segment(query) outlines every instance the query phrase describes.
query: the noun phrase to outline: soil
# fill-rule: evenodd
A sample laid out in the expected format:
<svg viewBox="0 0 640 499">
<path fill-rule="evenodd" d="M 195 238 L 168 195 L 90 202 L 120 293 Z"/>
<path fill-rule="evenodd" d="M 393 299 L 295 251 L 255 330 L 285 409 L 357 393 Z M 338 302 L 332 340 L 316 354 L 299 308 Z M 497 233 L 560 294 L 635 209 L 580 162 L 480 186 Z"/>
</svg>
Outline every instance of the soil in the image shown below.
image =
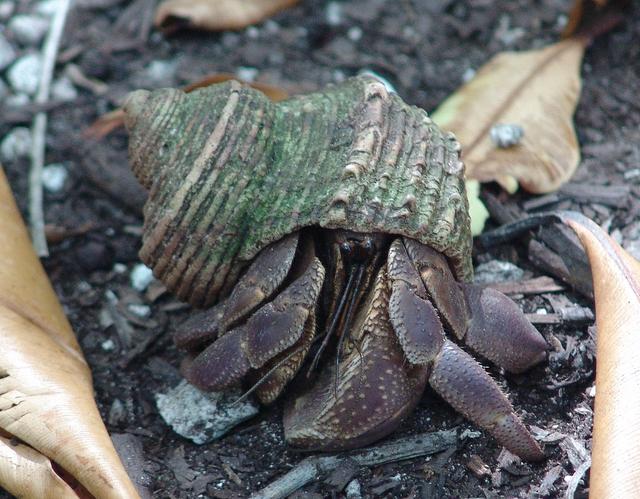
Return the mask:
<svg viewBox="0 0 640 499">
<path fill-rule="evenodd" d="M 70 230 L 62 240 L 52 244 L 44 264 L 78 336 L 94 376 L 96 398 L 104 420 L 136 471 L 136 481 L 155 497 L 244 497 L 292 469 L 305 455 L 289 449 L 283 441 L 280 401 L 215 443 L 199 446 L 175 434 L 158 414 L 153 395 L 178 384 L 181 354 L 171 343 L 171 333 L 191 312 L 168 294 L 134 291 L 128 277 L 138 260 L 144 193 L 127 169 L 126 135 L 122 129 L 97 142 L 84 138 L 81 133 L 101 115 L 117 107 L 133 89 L 187 85 L 210 73 L 231 72 L 295 92 L 310 91 L 368 69 L 386 78 L 406 101 L 430 111 L 494 54 L 506 50 L 538 48 L 558 40 L 572 2 L 568 0 L 513 1 L 483 0 L 396 1 L 358 0 L 331 3 L 309 0 L 254 27 L 220 34 L 184 32 L 168 37 L 149 27 L 155 1 L 79 0 L 67 23 L 57 71 L 75 63 L 86 76 L 105 83 L 104 93 L 79 87 L 80 96 L 71 103 L 53 103 L 48 119 L 46 163 L 63 162 L 70 175 L 62 192 L 45 194 L 46 223 Z M 545 444 L 546 460 L 538 464 L 514 464 L 490 436 L 462 418 L 429 390 L 415 411 L 390 438 L 438 429 L 458 427 L 458 446 L 435 456 L 370 468 L 346 470 L 346 476 L 313 482 L 294 495 L 298 497 L 345 497 L 344 485 L 357 478 L 364 497 L 501 497 L 562 496 L 578 463 L 572 462 L 571 444 L 590 449 L 593 401 L 594 361 L 593 321 L 539 326 L 554 349 L 548 362 L 525 375 L 514 376 L 490 370 L 508 389 L 514 406 Z M 594 203 L 589 197 L 560 196 L 554 206 L 579 210 L 604 225 L 630 248 L 639 241 L 640 231 L 635 221 L 640 199 L 640 107 L 636 92 L 640 87 L 640 17 L 635 14 L 611 32 L 598 38 L 588 50 L 583 65 L 583 92 L 574 120 L 582 149 L 582 163 L 572 183 L 598 187 L 627 185 L 628 194 L 623 203 Z M 515 297 L 525 312 L 553 311 L 559 302 L 592 308 L 592 302 L 568 288 L 558 294 Z M 510 261 L 525 270 L 525 278 L 543 275 L 527 258 L 523 243 L 516 243 L 476 254 L 476 263 L 498 259 Z M 123 315 L 126 328 L 107 324 L 105 314 L 113 297 L 123 305 L 137 303 L 150 306 L 150 316 L 139 318 Z M 21 209 L 26 217 L 28 161 L 18 160 L 4 165 Z M 31 115 L 28 109 L 0 117 L 0 137 L 17 124 L 29 123 Z M 532 196 L 521 193 L 510 198 L 493 186 L 484 187 L 503 204 L 522 207 Z M 586 475 L 577 488 L 576 497 L 586 497 L 589 483 Z M 339 23 L 329 23 L 327 12 L 340 7 Z"/>
</svg>

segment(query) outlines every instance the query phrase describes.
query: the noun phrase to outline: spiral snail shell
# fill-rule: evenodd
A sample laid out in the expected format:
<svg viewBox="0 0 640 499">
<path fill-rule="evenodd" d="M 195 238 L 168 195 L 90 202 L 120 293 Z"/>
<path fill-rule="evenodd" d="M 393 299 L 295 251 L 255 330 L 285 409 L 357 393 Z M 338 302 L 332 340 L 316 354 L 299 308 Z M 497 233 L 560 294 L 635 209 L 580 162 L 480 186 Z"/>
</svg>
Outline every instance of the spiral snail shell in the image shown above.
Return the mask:
<svg viewBox="0 0 640 499">
<path fill-rule="evenodd" d="M 125 106 L 127 127 L 130 134 L 130 157 L 134 174 L 150 192 L 145 208 L 144 236 L 140 257 L 173 292 L 195 306 L 209 306 L 230 289 L 243 269 L 262 248 L 299 229 L 311 226 L 347 229 L 356 232 L 377 232 L 408 236 L 444 254 L 459 281 L 471 278 L 471 235 L 459 144 L 451 134 L 444 134 L 422 109 L 408 105 L 373 78 L 360 76 L 317 93 L 299 96 L 275 104 L 257 91 L 232 81 L 186 93 L 172 89 L 133 92 Z"/>
</svg>

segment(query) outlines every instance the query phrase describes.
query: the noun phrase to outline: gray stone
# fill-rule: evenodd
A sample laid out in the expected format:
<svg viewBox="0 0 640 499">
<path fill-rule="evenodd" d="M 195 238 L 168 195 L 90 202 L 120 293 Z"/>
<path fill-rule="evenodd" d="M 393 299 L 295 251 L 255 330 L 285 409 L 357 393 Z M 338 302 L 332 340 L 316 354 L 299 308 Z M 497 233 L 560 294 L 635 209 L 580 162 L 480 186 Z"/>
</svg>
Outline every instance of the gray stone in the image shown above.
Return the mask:
<svg viewBox="0 0 640 499">
<path fill-rule="evenodd" d="M 239 403 L 235 403 L 240 395 L 240 392 L 217 392 L 207 393 L 199 390 L 184 380 L 175 387 L 164 393 L 155 394 L 156 405 L 162 418 L 175 432 L 197 444 L 203 444 L 221 437 L 235 426 L 258 413 L 258 408 L 250 399 Z"/>
<path fill-rule="evenodd" d="M 40 15 L 46 17 L 52 17 L 60 7 L 60 0 L 39 0 L 36 4 L 35 8 L 35 12 Z"/>
<path fill-rule="evenodd" d="M 2 140 L 0 144 L 0 156 L 4 162 L 11 162 L 26 156 L 30 153 L 32 142 L 32 137 L 29 128 L 23 127 L 16 127 L 9 132 Z"/>
<path fill-rule="evenodd" d="M 62 191 L 68 177 L 68 172 L 66 166 L 60 163 L 54 163 L 56 164 L 51 164 L 44 167 L 42 173 L 42 180 L 44 188 L 49 192 L 56 193 Z"/>
<path fill-rule="evenodd" d="M 153 272 L 150 268 L 143 264 L 136 264 L 133 268 L 130 275 L 130 282 L 132 287 L 136 290 L 140 292 L 144 292 L 153 280 Z"/>
<path fill-rule="evenodd" d="M 494 260 L 480 265 L 475 269 L 474 278 L 474 282 L 478 284 L 486 284 L 498 282 L 515 281 L 521 280 L 524 275 L 524 271 L 510 262 L 497 260 Z"/>
<path fill-rule="evenodd" d="M 7 72 L 7 78 L 9 83 L 15 92 L 22 93 L 29 95 L 34 95 L 37 91 L 42 69 L 42 63 L 40 55 L 36 53 L 28 53 L 16 60 Z"/>
<path fill-rule="evenodd" d="M 75 100 L 78 96 L 78 92 L 70 79 L 66 76 L 62 76 L 53 82 L 51 88 L 51 97 L 55 100 L 62 101 L 66 102 Z"/>
<path fill-rule="evenodd" d="M 14 2 L 10 0 L 4 0 L 0 2 L 0 20 L 5 21 L 9 19 L 13 13 L 15 8 Z"/>
<path fill-rule="evenodd" d="M 13 34 L 16 40 L 20 43 L 27 46 L 39 46 L 43 39 L 49 28 L 50 20 L 37 15 L 15 15 L 10 21 L 8 27 Z"/>
<path fill-rule="evenodd" d="M 497 147 L 502 148 L 508 148 L 517 145 L 521 140 L 524 135 L 524 130 L 519 124 L 494 124 L 490 130 L 490 138 Z"/>
<path fill-rule="evenodd" d="M 2 33 L 0 33 L 0 71 L 8 66 L 15 60 L 16 56 L 16 52 L 11 43 L 6 39 Z"/>
<path fill-rule="evenodd" d="M 15 94 L 9 95 L 5 98 L 4 102 L 7 107 L 11 107 L 18 108 L 23 106 L 29 104 L 31 100 L 29 96 L 23 93 L 19 93 Z"/>
<path fill-rule="evenodd" d="M 345 488 L 345 492 L 347 499 L 359 499 L 362 497 L 361 486 L 357 479 L 352 479 Z"/>
</svg>

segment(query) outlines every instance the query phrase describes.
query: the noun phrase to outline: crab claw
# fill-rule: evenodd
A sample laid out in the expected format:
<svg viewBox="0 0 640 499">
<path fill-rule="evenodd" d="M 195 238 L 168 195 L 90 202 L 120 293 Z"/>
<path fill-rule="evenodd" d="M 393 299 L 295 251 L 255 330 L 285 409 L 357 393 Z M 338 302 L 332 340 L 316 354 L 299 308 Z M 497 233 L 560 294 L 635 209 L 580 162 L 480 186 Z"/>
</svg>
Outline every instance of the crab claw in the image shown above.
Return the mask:
<svg viewBox="0 0 640 499">
<path fill-rule="evenodd" d="M 498 386 L 478 362 L 448 339 L 434 363 L 433 369 L 429 377 L 429 383 L 440 396 L 459 412 L 481 427 L 487 430 L 504 446 L 515 454 L 529 461 L 536 461 L 544 458 L 543 452 L 514 411 L 509 401 Z"/>
<path fill-rule="evenodd" d="M 544 338 L 527 319 L 517 305 L 505 295 L 496 290 L 475 285 L 461 284 L 470 312 L 471 317 L 464 340 L 467 345 L 486 358 L 510 372 L 519 373 L 525 371 L 545 359 L 548 346 Z"/>
<path fill-rule="evenodd" d="M 387 316 L 388 292 L 383 277 L 385 273 L 380 271 L 370 301 L 358 318 L 353 336 L 355 341 L 360 341 L 358 350 L 354 346 L 340 364 L 340 375 L 335 385 L 335 367 L 328 365 L 312 388 L 287 406 L 284 417 L 285 439 L 293 446 L 319 450 L 342 450 L 366 445 L 392 432 L 415 406 L 422 394 L 426 383 L 428 367 L 407 365 Z"/>
</svg>

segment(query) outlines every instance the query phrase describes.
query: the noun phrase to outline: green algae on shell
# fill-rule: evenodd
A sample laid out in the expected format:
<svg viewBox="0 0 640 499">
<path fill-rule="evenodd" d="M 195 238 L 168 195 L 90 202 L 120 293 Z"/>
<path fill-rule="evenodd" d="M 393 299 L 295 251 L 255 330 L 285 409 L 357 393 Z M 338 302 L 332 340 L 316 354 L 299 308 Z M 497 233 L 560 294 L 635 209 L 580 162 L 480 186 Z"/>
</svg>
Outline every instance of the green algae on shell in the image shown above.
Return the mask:
<svg viewBox="0 0 640 499">
<path fill-rule="evenodd" d="M 358 232 L 379 232 L 408 236 L 445 254 L 459 280 L 468 280 L 472 276 L 470 223 L 464 185 L 464 167 L 459 158 L 460 145 L 452 134 L 444 134 L 421 109 L 407 104 L 372 77 L 358 77 L 319 92 L 274 103 L 260 92 L 233 81 L 207 87 L 188 93 L 172 89 L 133 92 L 125 104 L 126 124 L 130 134 L 129 154 L 132 167 L 138 179 L 150 192 L 145 208 L 144 236 L 140 257 L 172 291 L 195 306 L 209 306 L 232 287 L 244 267 L 261 249 L 295 231 L 310 226 L 347 229 Z"/>
</svg>

